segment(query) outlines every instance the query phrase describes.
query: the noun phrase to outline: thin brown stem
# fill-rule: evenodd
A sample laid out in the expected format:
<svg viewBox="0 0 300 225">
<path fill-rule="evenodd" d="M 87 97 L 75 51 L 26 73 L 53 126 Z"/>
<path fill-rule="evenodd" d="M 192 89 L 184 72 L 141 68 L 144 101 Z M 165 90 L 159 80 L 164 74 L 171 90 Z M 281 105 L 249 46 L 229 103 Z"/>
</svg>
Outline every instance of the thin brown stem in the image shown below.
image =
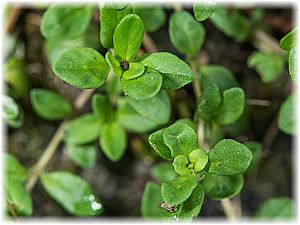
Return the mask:
<svg viewBox="0 0 300 225">
<path fill-rule="evenodd" d="M 13 31 L 20 15 L 22 11 L 22 8 L 19 6 L 14 6 L 7 20 L 6 28 L 6 32 L 9 33 Z"/>
<path fill-rule="evenodd" d="M 272 103 L 270 102 L 272 101 L 260 99 L 247 99 L 246 103 L 249 105 L 258 106 L 267 106 L 265 107 L 271 106 Z"/>
<path fill-rule="evenodd" d="M 220 201 L 223 208 L 224 212 L 229 221 L 240 219 L 239 218 L 236 212 L 236 207 L 234 207 L 233 203 L 229 198 L 225 198 Z"/>
<path fill-rule="evenodd" d="M 281 55 L 286 55 L 287 53 L 281 49 L 279 45 L 278 40 L 263 31 L 256 29 L 254 29 L 252 33 L 252 41 L 253 45 L 261 51 L 264 52 L 275 52 Z"/>
</svg>

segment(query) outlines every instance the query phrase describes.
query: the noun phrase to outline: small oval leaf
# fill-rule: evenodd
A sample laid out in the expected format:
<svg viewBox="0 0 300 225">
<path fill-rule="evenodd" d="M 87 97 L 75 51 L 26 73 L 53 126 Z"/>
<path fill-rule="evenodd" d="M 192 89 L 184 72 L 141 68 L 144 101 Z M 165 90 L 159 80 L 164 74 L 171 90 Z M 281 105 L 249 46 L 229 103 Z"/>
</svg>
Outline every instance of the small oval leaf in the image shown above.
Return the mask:
<svg viewBox="0 0 300 225">
<path fill-rule="evenodd" d="M 205 2 L 203 3 L 197 3 L 193 5 L 193 10 L 195 17 L 198 21 L 203 21 L 210 17 L 213 12 L 214 12 L 216 8 L 216 4 L 215 3 Z"/>
<path fill-rule="evenodd" d="M 140 76 L 144 73 L 145 69 L 145 66 L 144 68 L 143 64 L 136 62 L 133 62 L 129 63 L 129 69 L 124 72 L 123 75 L 123 79 L 129 80 L 132 79 L 136 78 Z"/>
<path fill-rule="evenodd" d="M 113 37 L 116 27 L 125 16 L 132 13 L 132 6 L 129 4 L 123 7 L 119 8 L 117 4 L 113 3 L 106 2 L 100 9 L 100 38 L 102 45 L 106 48 L 113 48 Z"/>
<path fill-rule="evenodd" d="M 191 69 L 186 62 L 180 59 L 176 56 L 170 53 L 166 52 L 155 52 L 157 53 L 152 53 L 142 58 L 140 62 L 146 66 L 156 70 L 162 74 L 163 78 L 162 88 L 174 90 L 180 88 L 193 81 L 194 75 Z"/>
<path fill-rule="evenodd" d="M 42 174 L 40 178 L 43 186 L 49 195 L 63 207 L 67 211 L 72 215 L 81 216 L 92 216 L 101 214 L 103 210 L 103 207 L 99 200 L 93 193 L 88 183 L 80 177 L 69 172 L 61 171 L 55 171 L 57 172 L 46 173 Z"/>
<path fill-rule="evenodd" d="M 291 135 L 296 133 L 296 123 L 295 112 L 296 104 L 295 106 L 296 101 L 295 100 L 296 96 L 295 92 L 294 94 L 291 94 L 282 104 L 279 111 L 278 121 L 278 125 L 279 129 L 287 134 Z"/>
<path fill-rule="evenodd" d="M 223 125 L 227 125 L 234 122 L 235 121 L 240 118 L 244 111 L 245 100 L 245 96 L 244 91 L 240 88 L 236 87 L 224 91 L 223 94 L 223 101 L 221 106 L 218 112 L 218 115 L 216 119 L 218 123 Z"/>
<path fill-rule="evenodd" d="M 121 82 L 122 88 L 125 94 L 137 100 L 147 99 L 152 97 L 156 95 L 159 91 L 161 89 L 162 81 L 162 75 L 155 71 L 150 69 L 146 69 L 143 75 L 133 79 L 129 80 L 122 78 Z"/>
<path fill-rule="evenodd" d="M 76 87 L 81 88 L 95 88 L 99 87 L 104 84 L 105 81 L 109 72 L 109 66 L 103 56 L 95 50 L 90 48 L 82 47 L 78 47 L 76 48 L 72 48 L 65 51 L 59 56 L 58 60 L 54 63 L 53 69 L 56 75 L 66 82 Z"/>
<path fill-rule="evenodd" d="M 28 173 L 27 169 L 23 166 L 15 156 L 9 153 L 5 153 L 5 173 L 7 177 L 13 178 L 22 182 L 26 180 L 28 176 Z"/>
<path fill-rule="evenodd" d="M 98 138 L 102 125 L 102 120 L 99 119 L 99 117 L 93 114 L 89 113 L 90 114 L 85 114 L 71 121 L 67 126 L 64 135 L 64 140 L 69 144 L 79 145 L 88 143 L 92 142 Z"/>
<path fill-rule="evenodd" d="M 81 35 L 85 32 L 88 27 L 93 13 L 94 7 L 90 5 L 88 6 L 75 6 L 55 4 L 50 6 L 47 10 L 43 16 L 41 23 L 41 32 L 45 38 L 49 38 L 72 39 L 77 37 Z"/>
<path fill-rule="evenodd" d="M 97 155 L 97 150 L 95 146 L 93 145 L 67 145 L 67 153 L 68 155 L 75 164 L 85 169 L 92 168 L 96 165 Z"/>
<path fill-rule="evenodd" d="M 171 153 L 172 157 L 175 157 L 179 155 L 183 155 L 188 156 L 190 152 L 197 148 L 197 135 L 194 130 L 193 128 L 192 128 L 188 125 L 184 123 L 176 123 L 168 127 L 163 130 L 163 139 L 165 144 L 171 149 Z"/>
<path fill-rule="evenodd" d="M 126 132 L 123 127 L 116 122 L 111 123 L 107 124 L 103 127 L 101 138 L 100 136 L 100 144 L 104 153 L 111 161 L 115 162 L 119 160 L 124 155 L 127 145 L 127 137 Z"/>
<path fill-rule="evenodd" d="M 45 89 L 32 89 L 30 93 L 30 97 L 32 106 L 35 112 L 41 117 L 48 120 L 59 120 L 64 118 L 70 114 L 72 113 L 72 107 L 70 103 L 62 96 L 53 91 Z"/>
<path fill-rule="evenodd" d="M 163 130 L 159 130 L 153 133 L 149 136 L 149 142 L 150 144 L 159 156 L 167 160 L 172 160 L 173 158 L 171 155 L 171 151 L 168 146 L 164 143 L 163 136 Z"/>
<path fill-rule="evenodd" d="M 191 196 L 192 192 L 197 185 L 198 184 L 198 180 L 197 176 L 194 172 L 193 174 L 186 176 L 180 176 L 168 182 L 164 182 L 162 185 L 161 190 L 162 196 L 165 202 L 171 205 L 177 205 L 183 202 L 189 198 Z"/>
<path fill-rule="evenodd" d="M 138 16 L 134 14 L 129 14 L 120 21 L 115 30 L 115 32 L 113 36 L 114 52 L 116 58 L 119 62 L 124 61 L 130 61 L 134 59 L 136 54 L 142 43 L 144 35 L 144 25 L 142 19 Z"/>
<path fill-rule="evenodd" d="M 248 168 L 251 162 L 253 157 L 251 151 L 244 145 L 234 140 L 230 139 L 223 139 L 215 145 L 213 149 L 209 151 L 208 155 L 210 162 L 209 172 L 214 173 L 220 175 L 238 175 L 244 173 Z"/>
<path fill-rule="evenodd" d="M 201 182 L 205 191 L 205 192 L 210 199 L 217 200 L 221 200 L 221 199 L 233 197 L 239 193 L 243 187 L 244 183 L 244 180 L 242 175 L 229 176 L 222 176 L 215 174 L 206 173 L 204 178 Z"/>
<path fill-rule="evenodd" d="M 121 77 L 123 72 L 121 66 L 120 67 L 120 62 L 115 59 L 112 53 L 108 51 L 106 54 L 106 60 L 108 63 L 113 73 L 118 76 Z"/>
<path fill-rule="evenodd" d="M 20 181 L 10 177 L 6 177 L 5 182 L 4 180 L 5 198 L 6 200 L 9 205 L 14 208 L 16 214 L 22 216 L 28 216 L 32 214 L 32 201 L 29 194 L 28 193 Z"/>
<path fill-rule="evenodd" d="M 180 11 L 182 12 L 177 12 L 172 14 L 169 22 L 169 31 L 170 39 L 174 47 L 180 52 L 189 56 L 194 56 L 200 49 L 204 41 L 205 37 L 205 30 L 201 23 L 197 22 L 190 13 L 184 11 Z"/>
</svg>

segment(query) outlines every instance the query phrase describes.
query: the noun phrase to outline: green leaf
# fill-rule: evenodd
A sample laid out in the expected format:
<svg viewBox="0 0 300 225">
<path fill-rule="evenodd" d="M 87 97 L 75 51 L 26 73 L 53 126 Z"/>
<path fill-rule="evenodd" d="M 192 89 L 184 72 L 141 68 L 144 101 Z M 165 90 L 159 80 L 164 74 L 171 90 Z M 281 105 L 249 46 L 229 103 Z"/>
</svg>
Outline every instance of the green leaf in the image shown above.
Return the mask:
<svg viewBox="0 0 300 225">
<path fill-rule="evenodd" d="M 253 158 L 250 164 L 249 169 L 250 170 L 255 168 L 259 163 L 262 157 L 262 144 L 259 142 L 254 141 L 251 141 L 244 143 L 249 149 L 252 152 Z"/>
<path fill-rule="evenodd" d="M 159 156 L 167 160 L 172 160 L 173 158 L 171 155 L 171 151 L 168 146 L 164 143 L 163 136 L 163 131 L 164 129 L 160 130 L 159 130 L 153 133 L 149 136 L 149 142 L 150 144 Z"/>
<path fill-rule="evenodd" d="M 180 52 L 189 56 L 194 56 L 200 49 L 204 41 L 205 37 L 205 30 L 201 23 L 199 23 L 195 20 L 191 14 L 185 11 L 180 11 L 182 12 L 177 12 L 172 14 L 170 18 L 169 25 L 169 31 L 170 39 L 174 47 Z"/>
<path fill-rule="evenodd" d="M 168 127 L 163 130 L 163 139 L 165 144 L 171 149 L 171 153 L 172 157 L 175 157 L 179 155 L 183 155 L 188 156 L 189 153 L 193 150 L 197 148 L 197 135 L 193 129 L 189 125 L 182 123 L 178 123 L 172 125 Z"/>
<path fill-rule="evenodd" d="M 18 105 L 15 101 L 14 99 L 7 95 L 3 95 L 3 104 L 4 118 L 8 120 L 12 120 L 18 117 L 19 115 L 19 109 Z"/>
<path fill-rule="evenodd" d="M 58 58 L 65 50 L 76 47 L 87 47 L 95 49 L 99 49 L 102 50 L 103 46 L 100 45 L 99 40 L 99 29 L 98 29 L 94 27 L 89 27 L 85 32 L 84 34 L 74 39 L 61 40 L 61 39 L 56 38 L 46 39 L 43 46 L 45 52 L 46 52 L 49 63 L 53 66 L 53 65 L 57 60 Z"/>
<path fill-rule="evenodd" d="M 30 93 L 30 97 L 32 106 L 34 110 L 38 115 L 44 119 L 49 120 L 57 120 L 64 119 L 64 118 L 72 113 L 72 106 L 68 100 L 67 100 L 62 96 L 51 90 L 36 88 L 38 89 L 32 89 Z"/>
<path fill-rule="evenodd" d="M 83 34 L 89 26 L 92 15 L 94 9 L 92 5 L 86 6 L 76 6 L 62 5 L 56 4 L 49 7 L 43 16 L 41 23 L 41 32 L 45 38 L 51 38 L 70 39 L 75 38 Z"/>
<path fill-rule="evenodd" d="M 198 21 L 203 21 L 210 17 L 215 10 L 216 9 L 216 5 L 215 3 L 205 2 L 203 3 L 199 3 L 193 4 L 193 10 L 195 17 Z"/>
<path fill-rule="evenodd" d="M 207 82 L 202 82 L 202 91 L 200 97 L 198 101 L 197 110 L 199 117 L 206 121 L 212 119 L 218 111 L 221 105 L 222 101 L 221 95 L 218 86 L 214 83 L 210 81 Z M 207 80 L 203 79 L 203 81 Z"/>
<path fill-rule="evenodd" d="M 175 124 L 180 123 L 184 123 L 188 125 L 193 128 L 196 133 L 197 131 L 197 125 L 192 119 L 188 118 L 181 118 L 183 119 L 179 119 L 173 123 Z"/>
<path fill-rule="evenodd" d="M 28 176 L 28 172 L 27 170 L 19 161 L 15 156 L 9 153 L 5 153 L 5 175 L 8 177 L 13 178 L 22 182 L 26 180 Z"/>
<path fill-rule="evenodd" d="M 102 120 L 101 120 L 95 115 L 91 113 L 89 113 L 78 117 L 70 122 L 67 126 L 64 135 L 64 139 L 67 144 L 80 145 L 92 142 L 98 138 L 100 131 L 102 127 Z"/>
<path fill-rule="evenodd" d="M 6 122 L 10 127 L 14 128 L 18 128 L 22 126 L 24 122 L 24 112 L 21 106 L 17 106 L 19 107 L 18 112 L 19 110 L 19 114 L 18 117 L 17 117 L 13 119 L 9 119 L 5 118 Z"/>
<path fill-rule="evenodd" d="M 220 175 L 238 175 L 244 173 L 248 168 L 251 162 L 253 157 L 251 151 L 244 145 L 234 140 L 230 139 L 223 139 L 215 145 L 213 149 L 209 151 L 208 155 L 210 162 L 209 172 L 214 173 Z"/>
<path fill-rule="evenodd" d="M 180 221 L 190 221 L 195 217 L 197 217 L 200 212 L 204 199 L 204 190 L 201 184 L 198 184 L 193 190 L 191 195 L 190 196 L 187 200 L 183 202 L 181 209 L 178 215 L 177 215 Z"/>
<path fill-rule="evenodd" d="M 188 157 L 190 162 L 194 164 L 194 168 L 193 168 L 196 173 L 204 169 L 204 168 L 208 162 L 208 156 L 206 152 L 202 149 L 198 149 L 200 148 L 193 150 L 189 155 Z"/>
<path fill-rule="evenodd" d="M 164 201 L 169 204 L 172 205 L 177 205 L 183 202 L 189 198 L 191 196 L 192 192 L 197 185 L 198 184 L 198 180 L 197 176 L 194 172 L 193 174 L 186 176 L 180 176 L 170 181 L 166 182 L 163 183 L 161 189 L 162 196 Z"/>
<path fill-rule="evenodd" d="M 114 52 L 116 58 L 119 62 L 124 61 L 130 61 L 134 59 L 136 54 L 142 43 L 144 35 L 144 25 L 142 19 L 138 16 L 134 14 L 129 14 L 120 21 L 116 28 L 113 36 Z"/>
<path fill-rule="evenodd" d="M 262 204 L 259 209 L 255 214 L 255 217 L 261 219 L 276 220 L 289 219 L 289 220 L 295 217 L 295 208 L 294 201 L 291 199 L 287 197 L 276 197 L 278 198 L 273 198 L 269 199 Z"/>
<path fill-rule="evenodd" d="M 4 72 L 3 77 L 4 77 L 4 81 L 9 84 L 9 86 L 13 89 L 13 93 L 9 93 L 13 98 L 17 99 L 23 96 L 27 95 L 30 88 L 30 79 L 28 73 L 27 74 L 26 64 L 24 60 L 19 58 L 10 57 L 5 64 Z"/>
<path fill-rule="evenodd" d="M 129 80 L 122 78 L 121 82 L 122 88 L 125 94 L 137 100 L 147 99 L 152 97 L 156 95 L 159 91 L 161 88 L 163 79 L 160 73 L 159 73 L 154 70 L 147 68 L 142 76 Z"/>
<path fill-rule="evenodd" d="M 118 112 L 118 121 L 127 129 L 134 132 L 138 133 L 142 133 L 151 130 L 156 127 L 164 124 L 168 122 L 170 118 L 171 114 L 171 104 L 168 96 L 166 92 L 162 90 L 158 94 L 151 98 L 143 100 L 136 100 L 132 98 L 126 98 L 124 102 L 120 101 Z"/>
<path fill-rule="evenodd" d="M 24 187 L 19 180 L 17 180 L 11 177 L 6 176 L 4 183 L 5 194 L 5 198 L 8 204 L 12 207 L 13 207 L 17 215 L 24 216 L 28 216 L 32 214 L 32 201 L 28 193 Z"/>
<path fill-rule="evenodd" d="M 143 65 L 143 64 L 136 62 L 132 62 L 130 63 L 129 64 L 129 69 L 125 71 L 124 71 L 123 75 L 123 79 L 128 80 L 130 80 L 138 77 L 144 74 L 145 68 Z"/>
<path fill-rule="evenodd" d="M 165 182 L 170 181 L 177 177 L 177 173 L 174 171 L 174 167 L 169 163 L 167 162 L 162 163 L 156 164 L 151 167 L 151 175 L 159 182 Z"/>
<path fill-rule="evenodd" d="M 188 175 L 191 173 L 191 169 L 188 168 L 189 162 L 188 158 L 186 156 L 182 155 L 177 155 L 179 156 L 176 156 L 173 162 L 173 166 L 175 171 L 179 174 L 183 176 Z"/>
<path fill-rule="evenodd" d="M 92 168 L 96 165 L 97 155 L 97 150 L 95 146 L 93 145 L 67 145 L 67 153 L 68 155 L 76 165 L 80 166 L 80 167 L 85 169 Z"/>
<path fill-rule="evenodd" d="M 110 67 L 113 73 L 118 76 L 121 77 L 123 72 L 121 66 L 120 67 L 120 62 L 115 59 L 112 53 L 108 51 L 106 54 L 106 60 Z"/>
<path fill-rule="evenodd" d="M 225 67 L 217 65 L 207 65 L 205 66 L 200 66 L 200 75 L 201 73 L 203 77 L 204 78 L 200 77 L 202 83 L 205 78 L 205 80 L 207 79 L 216 84 L 217 84 L 221 92 L 225 91 L 227 89 L 234 87 L 238 87 L 239 85 L 235 77 L 230 70 Z"/>
<path fill-rule="evenodd" d="M 233 197 L 239 193 L 242 189 L 244 184 L 244 180 L 242 175 L 228 176 L 222 176 L 214 174 L 206 173 L 204 178 L 201 182 L 205 191 L 205 192 L 210 199 L 217 200 L 221 200 L 221 199 Z"/>
<path fill-rule="evenodd" d="M 122 90 L 121 83 L 119 77 L 116 76 L 112 76 L 108 81 L 105 88 L 107 92 L 107 94 L 114 96 L 118 96 L 119 95 L 123 92 Z"/>
<path fill-rule="evenodd" d="M 296 45 L 296 38 L 297 30 L 295 27 L 294 29 L 284 36 L 280 41 L 280 43 L 279 43 L 281 48 L 286 51 L 291 51 Z"/>
<path fill-rule="evenodd" d="M 245 98 L 244 91 L 240 88 L 236 87 L 224 91 L 223 94 L 223 101 L 217 117 L 216 119 L 218 123 L 223 125 L 227 125 L 234 122 L 235 121 L 240 118 L 244 111 Z"/>
<path fill-rule="evenodd" d="M 114 117 L 114 112 L 111 105 L 108 97 L 104 95 L 100 94 L 94 94 L 92 100 L 92 105 L 93 113 L 97 116 L 103 121 L 106 122 L 110 122 Z"/>
<path fill-rule="evenodd" d="M 43 186 L 49 195 L 63 207 L 67 211 L 71 214 L 77 216 L 92 216 L 101 214 L 103 210 L 103 207 L 99 200 L 93 193 L 88 183 L 80 177 L 71 173 L 63 171 L 56 171 L 58 172 L 45 173 L 41 175 L 41 181 Z"/>
<path fill-rule="evenodd" d="M 193 81 L 194 75 L 191 69 L 186 62 L 180 59 L 176 56 L 170 53 L 166 52 L 155 52 L 157 53 L 152 53 L 142 58 L 140 62 L 146 66 L 156 70 L 163 76 L 162 88 L 174 90 L 180 88 Z"/>
<path fill-rule="evenodd" d="M 103 128 L 103 130 L 100 139 L 100 144 L 104 154 L 105 154 L 107 158 L 114 162 L 118 161 L 124 155 L 127 145 L 127 137 L 126 132 L 123 127 L 116 122 L 111 122 L 113 123 L 106 124 Z"/>
<path fill-rule="evenodd" d="M 141 205 L 141 213 L 143 217 L 143 218 L 154 219 L 160 218 L 161 214 L 162 214 L 163 210 L 160 206 L 159 208 L 159 204 L 163 201 L 161 193 L 161 187 L 153 182 L 147 182 L 144 191 L 142 198 Z"/>
<path fill-rule="evenodd" d="M 294 49 L 293 47 L 289 53 L 288 61 L 289 65 L 289 72 L 292 79 L 293 80 L 295 81 L 296 80 L 297 72 L 297 61 L 296 56 L 297 58 L 297 51 L 295 46 Z"/>
<path fill-rule="evenodd" d="M 9 126 L 14 128 L 18 128 L 22 126 L 24 121 L 24 113 L 21 107 L 16 103 L 14 99 L 9 96 L 5 95 L 3 95 L 3 108 L 4 114 L 3 116 L 6 122 Z"/>
<path fill-rule="evenodd" d="M 145 29 L 145 31 L 150 32 L 154 32 L 158 30 L 165 24 L 166 18 L 166 14 L 162 7 L 157 5 L 158 6 L 149 6 L 145 7 L 139 6 L 134 6 L 134 13 L 141 17 L 144 23 Z"/>
<path fill-rule="evenodd" d="M 247 19 L 238 9 L 234 9 L 229 12 L 229 10 L 224 8 L 218 7 L 217 7 L 213 14 L 209 17 L 210 21 L 220 30 L 226 35 L 233 38 L 238 42 L 242 42 L 246 41 L 249 36 L 250 32 L 250 28 L 249 23 Z"/>
<path fill-rule="evenodd" d="M 81 88 L 95 88 L 99 87 L 104 84 L 105 81 L 109 72 L 109 67 L 106 61 L 102 55 L 96 51 L 90 48 L 82 47 L 75 48 L 69 49 L 63 52 L 55 63 L 53 69 L 56 75 L 66 82 L 76 87 Z"/>
<path fill-rule="evenodd" d="M 278 122 L 278 126 L 280 130 L 287 134 L 292 135 L 296 133 L 296 117 L 295 113 L 296 107 L 295 103 L 296 103 L 295 97 L 296 99 L 296 94 L 294 93 L 290 95 L 282 104 L 279 111 Z"/>
<path fill-rule="evenodd" d="M 263 53 L 256 51 L 250 55 L 247 62 L 249 67 L 255 69 L 260 76 L 263 82 L 265 83 L 269 83 L 277 79 L 283 72 L 284 68 L 285 60 L 282 56 L 275 53 Z"/>
<path fill-rule="evenodd" d="M 113 48 L 113 37 L 116 27 L 125 16 L 132 13 L 132 6 L 129 4 L 124 7 L 120 8 L 115 4 L 110 3 L 106 2 L 103 7 L 100 8 L 100 39 L 103 46 L 107 48 Z"/>
</svg>

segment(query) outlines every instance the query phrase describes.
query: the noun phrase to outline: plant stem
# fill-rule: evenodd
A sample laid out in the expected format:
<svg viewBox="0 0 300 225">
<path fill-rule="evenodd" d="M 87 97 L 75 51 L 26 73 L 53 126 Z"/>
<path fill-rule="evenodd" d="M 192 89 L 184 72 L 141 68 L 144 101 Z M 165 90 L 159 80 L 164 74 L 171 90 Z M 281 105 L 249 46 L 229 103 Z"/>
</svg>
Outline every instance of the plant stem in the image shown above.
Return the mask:
<svg viewBox="0 0 300 225">
<path fill-rule="evenodd" d="M 223 208 L 224 212 L 226 216 L 230 221 L 238 219 L 239 217 L 236 212 L 236 210 L 229 198 L 225 198 L 220 201 Z"/>
<path fill-rule="evenodd" d="M 195 96 L 196 102 L 198 102 L 198 100 L 201 94 L 200 82 L 196 59 L 192 59 L 190 60 L 190 64 L 192 71 L 193 71 L 195 76 L 194 78 L 193 85 L 193 89 Z"/>
<path fill-rule="evenodd" d="M 280 47 L 277 39 L 276 39 L 263 31 L 256 29 L 254 29 L 251 35 L 252 35 L 252 39 L 251 40 L 253 45 L 258 49 L 263 52 L 275 52 L 281 55 L 286 55 L 287 53 L 283 50 Z"/>
<path fill-rule="evenodd" d="M 70 117 L 69 117 L 63 121 L 58 128 L 54 134 L 51 140 L 36 164 L 35 163 L 32 167 L 32 171 L 31 175 L 27 181 L 25 186 L 27 191 L 31 192 L 37 181 L 39 176 L 44 170 L 47 165 L 51 159 L 62 140 L 65 129 Z M 94 91 L 93 89 L 89 89 L 81 92 L 81 93 L 77 98 L 74 103 L 74 107 L 77 111 L 81 109 L 89 99 Z"/>
</svg>

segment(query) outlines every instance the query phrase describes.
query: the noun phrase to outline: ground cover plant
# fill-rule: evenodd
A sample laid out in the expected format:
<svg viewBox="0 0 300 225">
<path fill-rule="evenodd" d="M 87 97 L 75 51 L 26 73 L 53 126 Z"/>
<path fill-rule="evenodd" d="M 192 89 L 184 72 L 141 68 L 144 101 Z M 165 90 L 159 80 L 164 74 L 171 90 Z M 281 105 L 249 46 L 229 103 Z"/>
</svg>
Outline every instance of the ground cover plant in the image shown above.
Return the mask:
<svg viewBox="0 0 300 225">
<path fill-rule="evenodd" d="M 4 157 L 4 184 L 5 214 L 7 219 L 19 220 L 23 217 L 51 216 L 96 217 L 139 216 L 146 220 L 165 220 L 190 222 L 196 219 L 225 217 L 229 220 L 248 219 L 291 219 L 295 217 L 295 202 L 292 191 L 292 139 L 296 133 L 295 103 L 297 74 L 296 67 L 296 28 L 292 21 L 293 7 L 281 8 L 248 7 L 199 2 L 183 5 L 179 3 L 147 6 L 139 4 L 106 2 L 99 4 L 69 5 L 65 4 L 37 5 L 27 8 L 14 5 L 7 5 L 5 17 L 6 25 L 4 75 L 6 90 L 2 97 L 3 117 L 8 129 L 8 139 Z"/>
</svg>

